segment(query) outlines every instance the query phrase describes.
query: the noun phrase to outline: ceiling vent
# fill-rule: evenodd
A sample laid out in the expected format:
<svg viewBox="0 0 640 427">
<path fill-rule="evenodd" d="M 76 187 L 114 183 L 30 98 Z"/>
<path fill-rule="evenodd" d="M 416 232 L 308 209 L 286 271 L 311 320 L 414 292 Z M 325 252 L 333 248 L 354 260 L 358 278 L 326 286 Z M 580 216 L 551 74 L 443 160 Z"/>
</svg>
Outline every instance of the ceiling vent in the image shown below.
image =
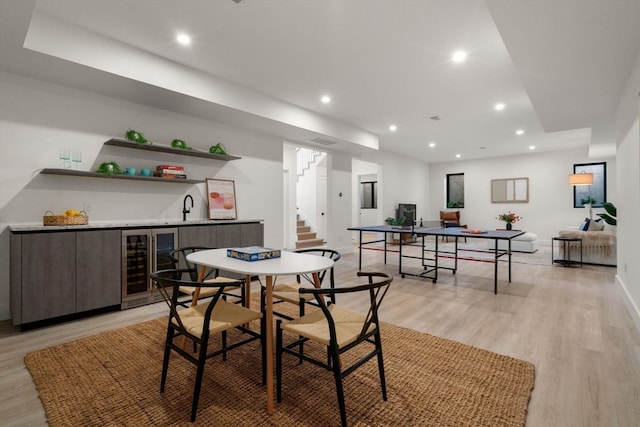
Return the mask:
<svg viewBox="0 0 640 427">
<path fill-rule="evenodd" d="M 336 144 L 337 142 L 325 139 L 319 138 L 312 138 L 314 139 L 310 139 L 309 142 L 327 146 Z"/>
<path fill-rule="evenodd" d="M 434 121 L 438 121 L 441 120 L 439 116 L 431 116 L 430 119 Z"/>
</svg>

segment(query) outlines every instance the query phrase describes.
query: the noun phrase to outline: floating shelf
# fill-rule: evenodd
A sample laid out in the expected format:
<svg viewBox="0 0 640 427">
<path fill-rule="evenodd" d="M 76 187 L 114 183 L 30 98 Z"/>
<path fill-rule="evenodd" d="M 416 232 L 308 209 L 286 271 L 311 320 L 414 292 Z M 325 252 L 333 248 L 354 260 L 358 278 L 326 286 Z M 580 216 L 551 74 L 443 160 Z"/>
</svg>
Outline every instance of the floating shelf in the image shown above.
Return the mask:
<svg viewBox="0 0 640 427">
<path fill-rule="evenodd" d="M 241 157 L 228 155 L 212 154 L 212 153 L 195 150 L 190 150 L 178 149 L 168 146 L 149 144 L 142 145 L 134 142 L 113 138 L 104 143 L 104 145 L 113 146 L 157 152 L 161 152 L 181 155 L 186 156 L 197 157 L 227 161 L 241 159 Z"/>
<path fill-rule="evenodd" d="M 203 180 L 182 179 L 172 178 L 167 178 L 148 176 L 150 177 L 144 176 L 120 174 L 112 174 L 110 177 L 103 173 L 91 172 L 68 169 L 63 169 L 48 168 L 40 170 L 40 174 L 60 175 L 81 177 L 98 178 L 106 179 L 148 181 L 167 183 L 186 184 L 194 184 L 203 183 Z"/>
</svg>

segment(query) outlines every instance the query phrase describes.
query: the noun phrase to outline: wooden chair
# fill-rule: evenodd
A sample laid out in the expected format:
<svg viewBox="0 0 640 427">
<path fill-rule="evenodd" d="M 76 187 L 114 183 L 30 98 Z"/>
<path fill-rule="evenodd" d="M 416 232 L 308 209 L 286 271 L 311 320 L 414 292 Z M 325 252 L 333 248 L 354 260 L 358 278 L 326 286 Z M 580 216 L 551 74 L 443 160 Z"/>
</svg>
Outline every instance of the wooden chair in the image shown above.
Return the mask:
<svg viewBox="0 0 640 427">
<path fill-rule="evenodd" d="M 151 278 L 170 309 L 162 368 L 160 392 L 165 392 L 171 350 L 197 366 L 194 387 L 191 414 L 191 422 L 195 421 L 206 360 L 222 354 L 222 360 L 226 361 L 227 351 L 260 339 L 262 350 L 262 374 L 264 383 L 266 371 L 264 332 L 266 327 L 263 313 L 248 309 L 240 305 L 225 301 L 223 297 L 225 289 L 240 284 L 229 282 L 191 282 L 189 269 L 170 269 L 153 272 Z M 212 291 L 211 300 L 192 307 L 186 307 L 178 301 L 181 286 L 188 286 L 208 288 Z M 227 343 L 227 331 L 236 328 L 248 336 L 232 344 Z M 209 351 L 209 341 L 211 334 L 222 333 L 222 349 Z M 198 350 L 191 353 L 185 350 L 180 336 L 193 341 Z M 260 320 L 260 333 L 244 326 L 255 320 Z"/>
<path fill-rule="evenodd" d="M 460 211 L 458 210 L 456 211 L 440 211 L 440 221 L 441 227 L 445 228 L 454 227 L 467 228 L 467 224 L 461 224 L 460 219 Z M 446 241 L 448 242 L 448 237 L 446 237 Z M 443 241 L 445 238 L 443 235 Z M 466 243 L 466 237 L 465 240 Z"/>
<path fill-rule="evenodd" d="M 235 279 L 219 276 L 219 269 L 209 269 L 205 275 L 203 280 L 209 282 L 226 283 L 234 283 L 236 286 L 229 286 L 224 293 L 225 299 L 229 297 L 234 298 L 234 302 L 244 305 L 246 296 L 245 293 L 245 279 Z M 171 252 L 170 257 L 174 269 L 187 269 L 192 282 L 198 281 L 199 267 L 189 262 L 186 257 L 191 253 L 202 250 L 215 249 L 210 247 L 200 246 L 190 246 L 177 249 Z M 193 305 L 198 304 L 193 299 L 196 288 L 189 286 L 182 286 L 179 292 L 191 296 Z M 214 288 L 202 288 L 199 295 L 199 299 L 208 298 L 218 291 Z"/>
<path fill-rule="evenodd" d="M 368 283 L 354 286 L 329 289 L 302 288 L 299 293 L 313 295 L 320 309 L 290 321 L 277 320 L 276 325 L 276 373 L 277 401 L 282 402 L 282 378 L 283 372 L 282 355 L 286 353 L 333 372 L 342 426 L 347 426 L 346 409 L 343 386 L 343 379 L 373 357 L 377 357 L 378 366 L 383 400 L 387 400 L 386 384 L 383 359 L 378 310 L 392 280 L 391 276 L 385 273 L 377 273 L 357 272 L 358 277 L 367 277 Z M 358 293 L 368 294 L 368 311 L 364 314 L 345 309 L 337 304 L 327 303 L 325 296 L 335 296 L 339 294 L 355 294 Z M 329 354 L 329 360 L 325 361 L 310 356 L 308 351 L 303 354 L 300 350 L 300 342 L 312 342 L 326 347 Z M 368 345 L 374 347 L 348 366 L 343 365 L 342 354 L 361 345 Z M 283 338 L 284 332 L 294 335 L 296 339 L 286 344 Z M 334 424 L 330 421 L 324 420 L 329 424 Z M 310 388 L 309 393 L 314 393 Z"/>
</svg>

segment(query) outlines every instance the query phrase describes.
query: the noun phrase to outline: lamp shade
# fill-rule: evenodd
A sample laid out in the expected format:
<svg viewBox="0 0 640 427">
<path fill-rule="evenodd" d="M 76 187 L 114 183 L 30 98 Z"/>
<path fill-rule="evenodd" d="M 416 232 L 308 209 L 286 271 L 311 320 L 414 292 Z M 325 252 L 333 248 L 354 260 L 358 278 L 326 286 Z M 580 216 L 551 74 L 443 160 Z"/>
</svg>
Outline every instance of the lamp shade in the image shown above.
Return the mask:
<svg viewBox="0 0 640 427">
<path fill-rule="evenodd" d="M 593 183 L 593 173 L 589 173 L 581 172 L 583 173 L 571 174 L 569 176 L 569 183 L 571 186 L 588 185 L 592 185 Z"/>
</svg>

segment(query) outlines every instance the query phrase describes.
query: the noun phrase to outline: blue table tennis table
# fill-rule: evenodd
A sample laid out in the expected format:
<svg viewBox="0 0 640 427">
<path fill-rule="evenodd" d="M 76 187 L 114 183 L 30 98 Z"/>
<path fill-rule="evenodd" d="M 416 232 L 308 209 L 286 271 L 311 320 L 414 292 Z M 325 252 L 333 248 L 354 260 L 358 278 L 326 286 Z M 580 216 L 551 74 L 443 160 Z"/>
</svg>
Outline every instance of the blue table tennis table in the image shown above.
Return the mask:
<svg viewBox="0 0 640 427">
<path fill-rule="evenodd" d="M 478 238 L 494 240 L 493 258 L 494 268 L 494 294 L 497 294 L 498 272 L 498 260 L 506 255 L 508 259 L 508 279 L 511 283 L 511 240 L 516 237 L 522 235 L 524 231 L 504 230 L 484 230 L 479 233 L 473 233 L 465 228 L 455 227 L 416 227 L 380 225 L 381 226 L 364 226 L 348 227 L 349 231 L 359 231 L 359 270 L 362 270 L 362 250 L 373 244 L 384 242 L 384 263 L 387 264 L 387 253 L 392 250 L 388 248 L 386 234 L 391 233 L 409 233 L 419 239 L 421 250 L 420 256 L 403 253 L 403 239 L 399 238 L 398 250 L 392 252 L 398 252 L 399 266 L 399 273 L 403 278 L 407 275 L 431 279 L 433 283 L 437 282 L 439 269 L 451 270 L 455 274 L 458 264 L 458 239 L 463 238 Z M 422 271 L 418 274 L 403 271 L 402 262 L 403 258 L 417 259 L 421 261 Z M 439 245 L 439 237 L 447 237 L 454 238 L 454 251 L 440 250 Z M 363 233 L 384 233 L 384 239 L 371 240 L 366 242 L 363 241 Z M 439 259 L 443 254 L 448 255 L 453 259 L 453 267 L 439 265 Z M 436 236 L 434 249 L 426 248 L 425 243 L 426 236 Z M 507 250 L 499 250 L 498 240 L 508 241 Z M 428 257 L 431 252 L 433 257 Z"/>
</svg>

